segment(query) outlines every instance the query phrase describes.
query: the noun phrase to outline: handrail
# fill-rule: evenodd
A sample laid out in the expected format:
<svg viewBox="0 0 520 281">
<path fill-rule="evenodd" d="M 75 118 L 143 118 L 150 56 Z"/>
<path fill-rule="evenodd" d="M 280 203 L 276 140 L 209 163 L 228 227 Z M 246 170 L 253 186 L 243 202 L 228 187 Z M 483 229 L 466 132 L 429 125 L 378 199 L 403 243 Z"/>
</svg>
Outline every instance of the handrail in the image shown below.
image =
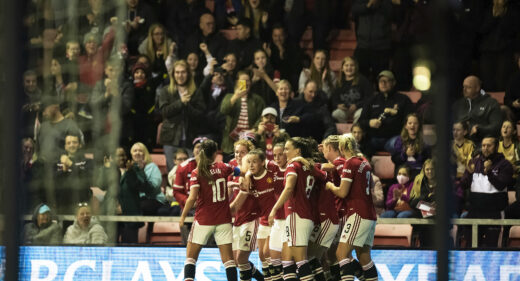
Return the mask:
<svg viewBox="0 0 520 281">
<path fill-rule="evenodd" d="M 473 219 L 457 218 L 451 220 L 452 224 L 457 225 L 472 225 L 472 248 L 476 248 L 478 245 L 478 225 L 498 225 L 502 226 L 509 225 L 520 225 L 520 219 Z M 95 216 L 99 221 L 112 222 L 179 222 L 180 217 L 176 216 L 129 216 L 107 215 L 101 215 L 99 216 Z M 380 224 L 403 224 L 426 225 L 435 225 L 435 219 L 417 218 L 378 218 L 377 223 Z M 74 215 L 56 215 L 55 217 L 61 221 L 73 221 L 75 217 Z M 31 215 L 24 215 L 24 220 L 29 221 L 33 218 Z M 186 217 L 185 222 L 193 222 L 193 217 Z"/>
</svg>

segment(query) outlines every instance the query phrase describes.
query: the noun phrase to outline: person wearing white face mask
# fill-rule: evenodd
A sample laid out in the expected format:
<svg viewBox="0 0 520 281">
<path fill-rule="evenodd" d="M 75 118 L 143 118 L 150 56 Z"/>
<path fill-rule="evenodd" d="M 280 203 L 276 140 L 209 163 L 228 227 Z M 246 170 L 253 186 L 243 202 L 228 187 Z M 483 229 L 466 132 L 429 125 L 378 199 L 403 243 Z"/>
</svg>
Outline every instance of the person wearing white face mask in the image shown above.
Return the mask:
<svg viewBox="0 0 520 281">
<path fill-rule="evenodd" d="M 410 167 L 404 165 L 399 167 L 397 178 L 397 183 L 390 186 L 388 191 L 386 203 L 386 211 L 382 213 L 380 217 L 385 218 L 408 218 L 413 217 L 414 213 L 412 209 L 409 204 L 411 190 L 414 182 L 410 180 Z"/>
</svg>

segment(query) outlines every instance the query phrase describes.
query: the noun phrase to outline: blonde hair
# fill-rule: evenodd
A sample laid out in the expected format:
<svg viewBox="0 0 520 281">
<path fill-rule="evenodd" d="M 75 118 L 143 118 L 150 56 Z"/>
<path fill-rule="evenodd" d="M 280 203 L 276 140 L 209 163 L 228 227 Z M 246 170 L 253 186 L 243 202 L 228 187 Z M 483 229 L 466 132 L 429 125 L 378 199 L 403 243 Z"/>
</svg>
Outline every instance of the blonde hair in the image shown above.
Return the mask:
<svg viewBox="0 0 520 281">
<path fill-rule="evenodd" d="M 339 147 L 340 151 L 349 152 L 354 155 L 359 155 L 360 151 L 357 143 L 354 137 L 351 133 L 346 133 L 348 134 L 344 134 L 339 137 Z"/>
<path fill-rule="evenodd" d="M 140 142 L 137 142 L 133 144 L 132 147 L 137 146 L 143 150 L 144 154 L 144 160 L 146 164 L 148 164 L 152 162 L 151 156 L 147 148 L 144 144 Z"/>
<path fill-rule="evenodd" d="M 146 54 L 150 59 L 152 63 L 155 61 L 156 49 L 154 45 L 153 37 L 153 33 L 156 28 L 161 28 L 164 34 L 163 39 L 164 37 L 162 44 L 159 46 L 157 46 L 157 49 L 161 49 L 165 57 L 168 53 L 168 47 L 166 37 L 166 30 L 164 26 L 161 24 L 157 23 L 152 25 L 151 25 L 148 31 L 147 39 Z"/>
<path fill-rule="evenodd" d="M 195 92 L 196 88 L 196 86 L 189 66 L 185 60 L 179 60 L 174 63 L 174 64 L 171 71 L 169 73 L 170 83 L 168 87 L 168 92 L 172 94 L 177 90 L 177 85 L 174 76 L 175 69 L 180 66 L 185 68 L 185 69 L 187 73 L 187 86 L 189 95 L 191 95 Z"/>
<path fill-rule="evenodd" d="M 291 90 L 292 92 L 292 87 L 290 83 L 287 79 L 284 79 L 280 80 L 277 84 L 277 90 L 278 88 L 281 84 L 284 84 L 288 86 L 290 92 Z"/>
<path fill-rule="evenodd" d="M 330 135 L 324 140 L 323 141 L 323 145 L 325 145 L 332 146 L 332 147 L 335 151 L 339 151 L 339 145 L 340 135 Z"/>
<path fill-rule="evenodd" d="M 233 146 L 234 148 L 239 145 L 241 145 L 245 146 L 248 152 L 249 152 L 256 148 L 255 147 L 253 143 L 249 140 L 244 139 L 240 139 L 236 141 Z"/>
</svg>

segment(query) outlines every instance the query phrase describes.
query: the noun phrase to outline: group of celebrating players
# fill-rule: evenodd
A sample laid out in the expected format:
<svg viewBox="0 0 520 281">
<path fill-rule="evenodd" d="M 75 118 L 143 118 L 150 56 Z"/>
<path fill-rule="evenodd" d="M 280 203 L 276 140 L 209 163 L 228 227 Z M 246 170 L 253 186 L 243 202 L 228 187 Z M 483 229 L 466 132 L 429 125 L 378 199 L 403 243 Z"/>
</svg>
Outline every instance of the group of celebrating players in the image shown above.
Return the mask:
<svg viewBox="0 0 520 281">
<path fill-rule="evenodd" d="M 240 272 L 240 280 L 311 280 L 326 280 L 324 268 L 329 267 L 331 280 L 378 280 L 377 271 L 370 254 L 377 219 L 371 196 L 372 176 L 370 163 L 361 155 L 353 135 L 330 135 L 320 146 L 312 139 L 296 137 L 274 145 L 272 149 L 273 160 L 266 160 L 265 151 L 255 148 L 249 140 L 240 140 L 235 143 L 235 158 L 228 163 L 215 162 L 218 146 L 213 140 L 203 140 L 196 150 L 197 156 L 182 163 L 177 170 L 174 189 L 184 189 L 189 192 L 180 220 L 181 227 L 190 210 L 196 205 L 194 220 L 188 239 L 184 275 L 184 280 L 194 280 L 196 262 L 202 246 L 207 244 L 209 238 L 213 234 L 226 270 L 227 280 L 237 280 L 237 264 Z M 249 260 L 249 254 L 258 247 L 263 272 L 261 274 Z M 351 254 L 356 249 L 357 261 Z"/>
</svg>

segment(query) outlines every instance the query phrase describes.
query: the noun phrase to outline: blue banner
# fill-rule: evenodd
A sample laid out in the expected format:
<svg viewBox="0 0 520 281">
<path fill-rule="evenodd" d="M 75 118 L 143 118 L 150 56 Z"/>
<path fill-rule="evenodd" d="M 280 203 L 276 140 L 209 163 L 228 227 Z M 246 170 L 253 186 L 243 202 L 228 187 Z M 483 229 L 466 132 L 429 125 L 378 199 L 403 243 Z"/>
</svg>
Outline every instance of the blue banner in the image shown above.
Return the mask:
<svg viewBox="0 0 520 281">
<path fill-rule="evenodd" d="M 183 270 L 186 248 L 142 247 L 43 247 L 32 246 L 20 248 L 20 280 L 43 281 L 95 280 L 100 281 L 122 280 L 143 281 L 161 280 L 174 281 L 183 280 Z M 520 281 L 520 252 L 504 251 L 452 251 L 450 260 L 451 272 L 450 280 L 473 281 Z M 386 281 L 425 280 L 436 280 L 435 270 L 436 256 L 435 251 L 423 250 L 373 250 L 372 256 L 378 270 L 380 280 Z M 226 280 L 225 270 L 220 259 L 218 248 L 204 248 L 201 253 L 197 264 L 196 281 L 213 281 Z M 257 252 L 251 254 L 251 260 L 260 268 Z M 4 261 L 2 248 L 0 256 Z"/>
</svg>

